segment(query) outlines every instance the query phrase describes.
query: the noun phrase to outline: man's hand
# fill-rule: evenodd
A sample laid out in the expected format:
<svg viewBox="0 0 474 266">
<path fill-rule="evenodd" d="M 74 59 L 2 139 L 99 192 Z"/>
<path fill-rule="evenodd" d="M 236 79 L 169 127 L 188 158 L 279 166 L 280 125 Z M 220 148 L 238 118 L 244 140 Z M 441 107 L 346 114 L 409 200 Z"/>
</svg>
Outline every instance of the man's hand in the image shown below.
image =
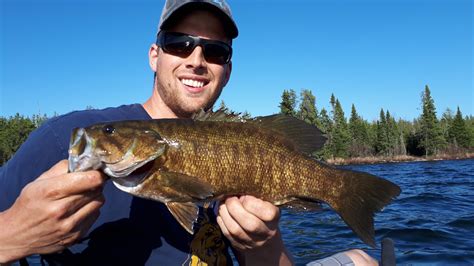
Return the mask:
<svg viewBox="0 0 474 266">
<path fill-rule="evenodd" d="M 373 258 L 363 251 L 358 249 L 355 249 L 347 251 L 345 253 L 353 262 L 355 266 L 377 266 L 378 262 Z"/>
<path fill-rule="evenodd" d="M 220 204 L 217 221 L 224 235 L 228 239 L 239 254 L 236 254 L 241 264 L 246 265 L 292 265 L 290 256 L 285 248 L 283 243 L 278 225 L 280 214 L 279 209 L 272 204 L 251 196 L 242 196 L 240 197 L 230 197 Z"/>
<path fill-rule="evenodd" d="M 16 260 L 32 254 L 45 254 L 62 250 L 76 241 L 86 234 L 99 215 L 99 208 L 103 205 L 104 201 L 102 190 L 105 180 L 104 176 L 98 171 L 92 171 L 72 173 L 68 173 L 67 159 L 58 163 L 24 188 L 12 207 L 0 214 L 0 263 Z"/>
</svg>

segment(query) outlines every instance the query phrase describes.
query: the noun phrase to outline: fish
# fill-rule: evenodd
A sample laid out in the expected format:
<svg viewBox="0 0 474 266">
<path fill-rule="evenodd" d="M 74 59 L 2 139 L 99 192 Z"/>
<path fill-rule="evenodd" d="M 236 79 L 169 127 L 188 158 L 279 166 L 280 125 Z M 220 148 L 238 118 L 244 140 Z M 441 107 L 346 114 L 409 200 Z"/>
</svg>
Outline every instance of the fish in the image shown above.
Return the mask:
<svg viewBox="0 0 474 266">
<path fill-rule="evenodd" d="M 375 248 L 374 231 L 374 213 L 380 211 L 401 193 L 400 187 L 388 180 L 367 173 L 335 168 L 315 159 L 311 154 L 323 147 L 326 137 L 318 128 L 294 117 L 280 114 L 244 119 L 237 114 L 219 110 L 196 113 L 191 119 L 158 119 L 138 121 L 134 120 L 103 123 L 73 130 L 69 150 L 69 171 L 101 170 L 110 177 L 117 188 L 135 196 L 164 203 L 174 217 L 188 233 L 193 233 L 193 225 L 198 215 L 199 206 L 208 207 L 210 203 L 235 195 L 251 195 L 279 206 L 310 206 L 316 202 L 324 202 L 332 208 L 362 241 Z"/>
</svg>

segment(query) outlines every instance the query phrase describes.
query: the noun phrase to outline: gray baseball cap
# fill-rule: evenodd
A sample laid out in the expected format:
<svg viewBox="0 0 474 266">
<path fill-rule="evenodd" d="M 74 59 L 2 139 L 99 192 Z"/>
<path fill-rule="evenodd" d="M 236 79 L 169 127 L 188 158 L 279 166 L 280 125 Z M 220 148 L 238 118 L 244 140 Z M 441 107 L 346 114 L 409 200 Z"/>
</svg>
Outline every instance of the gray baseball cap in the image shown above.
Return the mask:
<svg viewBox="0 0 474 266">
<path fill-rule="evenodd" d="M 208 7 L 216 11 L 221 14 L 224 21 L 225 29 L 229 37 L 233 39 L 238 36 L 238 30 L 235 22 L 233 19 L 229 5 L 227 4 L 225 0 L 167 0 L 163 9 L 162 13 L 158 27 L 158 33 L 167 26 L 170 21 L 172 16 L 177 13 L 178 10 L 183 10 L 184 7 L 192 8 L 192 5 L 198 6 L 199 5 Z"/>
</svg>

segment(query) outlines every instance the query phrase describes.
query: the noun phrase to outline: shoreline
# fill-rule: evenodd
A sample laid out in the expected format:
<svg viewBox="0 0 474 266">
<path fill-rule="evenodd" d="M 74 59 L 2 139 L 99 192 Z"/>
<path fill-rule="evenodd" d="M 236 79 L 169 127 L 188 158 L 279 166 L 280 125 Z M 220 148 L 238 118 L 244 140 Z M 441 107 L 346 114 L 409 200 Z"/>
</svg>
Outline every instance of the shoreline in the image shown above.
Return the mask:
<svg viewBox="0 0 474 266">
<path fill-rule="evenodd" d="M 339 158 L 329 159 L 325 162 L 330 165 L 359 165 L 370 164 L 389 163 L 412 162 L 423 162 L 434 161 L 447 160 L 451 160 L 474 159 L 474 152 L 464 152 L 466 153 L 450 154 L 441 154 L 434 156 L 422 156 L 420 157 L 408 155 L 388 156 L 375 156 L 363 157 L 343 158 Z"/>
</svg>

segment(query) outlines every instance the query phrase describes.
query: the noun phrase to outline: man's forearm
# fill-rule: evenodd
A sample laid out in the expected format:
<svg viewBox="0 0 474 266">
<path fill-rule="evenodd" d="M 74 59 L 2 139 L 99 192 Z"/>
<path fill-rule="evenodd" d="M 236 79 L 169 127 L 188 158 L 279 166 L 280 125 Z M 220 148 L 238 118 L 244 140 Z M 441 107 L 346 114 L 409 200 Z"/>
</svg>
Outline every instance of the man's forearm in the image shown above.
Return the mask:
<svg viewBox="0 0 474 266">
<path fill-rule="evenodd" d="M 284 245 L 279 231 L 278 234 L 271 242 L 264 246 L 251 250 L 244 252 L 237 251 L 236 256 L 238 260 L 240 265 L 244 265 L 248 266 L 253 265 L 281 265 L 279 266 L 293 265 L 293 260 L 291 255 Z"/>
<path fill-rule="evenodd" d="M 0 212 L 0 228 L 2 228 L 0 231 L 0 266 L 9 265 L 14 261 L 19 259 L 28 255 L 29 254 L 22 254 L 19 249 L 15 249 L 11 244 L 12 238 L 13 238 L 12 234 L 13 226 L 8 220 L 7 211 L 3 211 L 5 212 Z"/>
</svg>

